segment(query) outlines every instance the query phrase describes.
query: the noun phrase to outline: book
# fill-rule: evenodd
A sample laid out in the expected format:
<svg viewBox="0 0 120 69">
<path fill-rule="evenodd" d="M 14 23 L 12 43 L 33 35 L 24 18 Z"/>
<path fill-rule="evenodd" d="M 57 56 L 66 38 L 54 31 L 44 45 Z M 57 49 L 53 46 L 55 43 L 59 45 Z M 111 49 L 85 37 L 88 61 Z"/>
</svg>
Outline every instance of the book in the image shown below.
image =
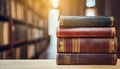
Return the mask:
<svg viewBox="0 0 120 69">
<path fill-rule="evenodd" d="M 88 27 L 86 26 L 91 27 L 95 27 L 93 26 L 97 27 L 95 26 L 102 27 L 100 26 L 104 27 L 113 26 L 114 20 L 114 18 L 113 17 L 101 16 L 60 16 L 59 19 L 60 23 L 60 27 Z"/>
<path fill-rule="evenodd" d="M 0 52 L 0 59 L 2 59 L 2 52 Z"/>
<path fill-rule="evenodd" d="M 57 56 L 57 60 L 56 61 L 58 65 L 76 65 L 74 64 L 79 65 L 77 64 L 81 65 L 85 64 L 86 65 L 115 65 L 117 62 L 117 58 L 116 54 L 79 54 L 65 53 L 58 53 Z"/>
<path fill-rule="evenodd" d="M 28 40 L 27 39 L 27 27 L 23 25 L 16 23 L 14 23 L 14 29 L 15 27 L 14 31 L 13 35 L 14 33 L 14 43 L 24 41 Z"/>
<path fill-rule="evenodd" d="M 37 42 L 35 46 L 35 52 L 38 53 L 42 50 L 41 47 L 40 42 Z"/>
<path fill-rule="evenodd" d="M 39 22 L 38 25 L 39 27 L 44 28 L 44 20 L 43 19 L 39 19 L 38 22 Z"/>
<path fill-rule="evenodd" d="M 35 47 L 32 43 L 31 45 L 28 45 L 27 48 L 27 58 L 30 59 L 35 55 Z"/>
<path fill-rule="evenodd" d="M 9 58 L 8 53 L 9 55 L 9 51 L 3 51 L 2 54 L 2 59 L 8 59 Z"/>
<path fill-rule="evenodd" d="M 23 22 L 24 18 L 24 8 L 22 4 L 21 6 L 21 4 L 17 2 L 16 5 L 17 9 L 16 7 L 17 11 L 17 18 L 18 20 L 22 20 Z"/>
<path fill-rule="evenodd" d="M 27 45 L 23 45 L 21 46 L 20 47 L 20 59 L 27 59 Z"/>
<path fill-rule="evenodd" d="M 34 28 L 34 39 L 38 39 L 39 37 L 38 29 L 36 28 Z"/>
<path fill-rule="evenodd" d="M 0 14 L 2 14 L 7 16 L 11 13 L 8 12 L 9 8 L 10 10 L 9 5 L 9 0 L 0 0 Z"/>
<path fill-rule="evenodd" d="M 15 59 L 20 59 L 20 53 L 21 55 L 20 47 L 18 47 L 15 49 L 16 51 Z"/>
<path fill-rule="evenodd" d="M 12 18 L 15 18 L 13 19 L 17 18 L 16 15 L 16 4 L 15 0 L 11 0 L 10 3 L 11 1 L 11 14 Z"/>
<path fill-rule="evenodd" d="M 29 41 L 33 40 L 32 39 L 31 35 L 32 33 L 31 27 L 27 27 L 27 40 Z"/>
<path fill-rule="evenodd" d="M 33 23 L 33 19 L 32 12 L 30 10 L 27 10 L 27 14 L 26 12 L 27 16 L 26 19 L 27 17 L 27 21 L 30 25 L 31 24 Z"/>
<path fill-rule="evenodd" d="M 42 29 L 41 28 L 38 32 L 38 36 L 39 38 L 43 38 L 44 36 L 44 30 Z"/>
<path fill-rule="evenodd" d="M 0 22 L 0 47 L 2 44 L 2 36 L 3 28 L 3 24 L 4 23 Z"/>
<path fill-rule="evenodd" d="M 103 53 L 103 54 L 107 53 L 105 54 L 110 53 L 116 53 L 118 48 L 117 38 L 58 38 L 57 41 L 57 52 L 60 53 L 93 53 L 91 54 L 95 53 L 93 54 L 99 53 L 97 54 Z"/>
<path fill-rule="evenodd" d="M 3 42 L 2 41 L 3 44 L 1 45 L 8 45 L 9 43 L 9 23 L 7 22 L 3 22 L 3 31 L 2 32 L 3 36 L 2 34 Z"/>
<path fill-rule="evenodd" d="M 7 22 L 0 22 L 0 45 L 8 45 L 9 43 L 9 23 Z"/>
<path fill-rule="evenodd" d="M 81 27 L 79 28 L 57 28 L 57 34 L 56 32 L 58 38 L 59 37 L 112 37 L 116 36 L 116 32 L 115 27 L 103 27 L 105 28 L 101 27 Z"/>
<path fill-rule="evenodd" d="M 34 28 L 31 28 L 31 37 L 33 41 L 35 39 L 34 35 L 35 36 L 34 32 Z"/>
<path fill-rule="evenodd" d="M 39 20 L 38 16 L 34 14 L 33 17 L 34 26 L 38 26 L 38 20 Z"/>
</svg>

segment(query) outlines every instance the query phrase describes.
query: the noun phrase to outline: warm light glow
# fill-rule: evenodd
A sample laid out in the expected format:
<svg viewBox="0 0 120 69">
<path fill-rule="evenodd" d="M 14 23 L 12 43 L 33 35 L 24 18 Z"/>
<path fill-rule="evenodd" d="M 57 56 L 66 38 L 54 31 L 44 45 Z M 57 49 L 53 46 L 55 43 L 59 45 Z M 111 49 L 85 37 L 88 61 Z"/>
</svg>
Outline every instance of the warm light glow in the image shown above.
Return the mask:
<svg viewBox="0 0 120 69">
<path fill-rule="evenodd" d="M 92 9 L 90 8 L 86 10 L 86 16 L 95 16 L 96 14 L 95 13 L 95 9 Z"/>
<path fill-rule="evenodd" d="M 49 18 L 48 22 L 50 22 L 48 24 L 50 25 L 48 27 L 50 38 L 51 36 L 50 41 L 51 39 L 50 44 L 48 51 L 49 53 L 48 58 L 52 59 L 50 58 L 54 59 L 53 58 L 55 59 L 57 52 L 56 54 L 57 50 L 56 51 L 57 47 L 56 49 L 57 44 L 57 40 L 56 33 L 56 29 L 59 25 L 58 16 L 59 18 L 59 10 L 54 8 L 53 8 L 49 10 L 49 16 L 48 14 Z"/>
<path fill-rule="evenodd" d="M 86 0 L 86 6 L 89 7 L 95 7 L 96 3 L 96 0 Z"/>
<path fill-rule="evenodd" d="M 54 8 L 57 8 L 58 6 L 59 0 L 50 0 L 52 4 L 53 9 Z"/>
</svg>

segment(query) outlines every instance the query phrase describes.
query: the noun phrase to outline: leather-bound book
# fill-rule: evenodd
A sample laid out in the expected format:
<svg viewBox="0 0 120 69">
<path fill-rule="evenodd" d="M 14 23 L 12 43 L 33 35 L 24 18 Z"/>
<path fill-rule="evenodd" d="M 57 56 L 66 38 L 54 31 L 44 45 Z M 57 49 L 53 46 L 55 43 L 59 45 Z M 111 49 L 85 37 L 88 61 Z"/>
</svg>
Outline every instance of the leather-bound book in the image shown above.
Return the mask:
<svg viewBox="0 0 120 69">
<path fill-rule="evenodd" d="M 115 27 L 81 27 L 77 28 L 57 28 L 57 34 L 56 32 L 57 36 L 58 37 L 112 37 L 116 36 L 116 32 Z"/>
<path fill-rule="evenodd" d="M 57 56 L 57 60 L 56 61 L 58 65 L 115 65 L 117 62 L 117 58 L 116 54 L 78 54 L 66 53 L 62 54 L 64 53 L 58 53 Z"/>
<path fill-rule="evenodd" d="M 97 26 L 98 28 L 99 26 L 102 27 L 100 26 L 104 27 L 113 26 L 114 18 L 113 17 L 101 16 L 60 16 L 59 20 L 60 22 L 60 27 L 92 27 L 90 26 L 95 27 Z"/>
<path fill-rule="evenodd" d="M 86 54 L 91 53 L 97 54 L 95 53 L 100 54 L 100 53 L 103 54 L 116 53 L 118 48 L 117 38 L 58 38 L 57 41 L 57 52 L 60 53 L 88 53 Z"/>
</svg>

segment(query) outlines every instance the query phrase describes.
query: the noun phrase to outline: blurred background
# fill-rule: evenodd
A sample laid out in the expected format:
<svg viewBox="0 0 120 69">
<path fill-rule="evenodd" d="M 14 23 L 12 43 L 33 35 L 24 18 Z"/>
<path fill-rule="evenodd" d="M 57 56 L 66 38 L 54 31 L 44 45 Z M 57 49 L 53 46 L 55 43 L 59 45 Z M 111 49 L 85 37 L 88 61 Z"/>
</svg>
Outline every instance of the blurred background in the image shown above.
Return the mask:
<svg viewBox="0 0 120 69">
<path fill-rule="evenodd" d="M 116 27 L 117 33 L 118 42 L 119 46 L 118 53 L 118 57 L 120 57 L 120 14 L 120 0 L 0 0 L 0 59 L 55 59 L 56 57 L 57 47 L 56 28 L 59 27 L 59 22 L 58 18 L 60 15 L 69 16 L 112 16 L 115 18 L 114 25 Z"/>
</svg>

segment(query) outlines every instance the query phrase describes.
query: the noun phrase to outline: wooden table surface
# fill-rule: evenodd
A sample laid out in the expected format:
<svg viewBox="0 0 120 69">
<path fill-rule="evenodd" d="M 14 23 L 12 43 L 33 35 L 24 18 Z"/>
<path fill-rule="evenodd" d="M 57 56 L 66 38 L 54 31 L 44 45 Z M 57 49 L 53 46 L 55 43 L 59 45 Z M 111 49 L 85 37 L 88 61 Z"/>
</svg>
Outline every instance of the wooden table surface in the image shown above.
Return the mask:
<svg viewBox="0 0 120 69">
<path fill-rule="evenodd" d="M 120 69 L 120 58 L 117 63 L 117 65 L 58 65 L 56 64 L 56 60 L 0 60 L 0 69 Z"/>
</svg>

